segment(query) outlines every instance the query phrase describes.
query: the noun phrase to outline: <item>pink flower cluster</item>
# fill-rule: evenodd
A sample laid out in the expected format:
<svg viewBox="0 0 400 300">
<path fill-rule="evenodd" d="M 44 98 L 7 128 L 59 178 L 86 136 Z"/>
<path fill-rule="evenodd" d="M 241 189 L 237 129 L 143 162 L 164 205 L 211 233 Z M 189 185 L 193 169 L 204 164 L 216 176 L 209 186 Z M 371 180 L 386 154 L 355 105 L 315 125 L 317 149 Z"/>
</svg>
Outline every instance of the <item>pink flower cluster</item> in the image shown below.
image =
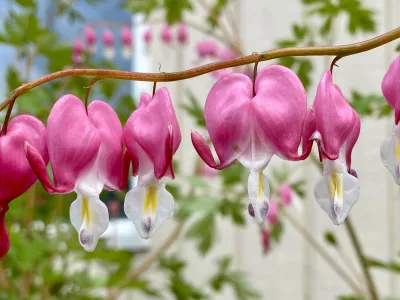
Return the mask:
<svg viewBox="0 0 400 300">
<path fill-rule="evenodd" d="M 141 237 L 147 239 L 153 235 L 164 221 L 172 216 L 174 211 L 174 198 L 165 188 L 165 178 L 174 178 L 173 157 L 181 142 L 181 133 L 168 90 L 161 87 L 153 96 L 144 93 L 141 97 L 138 109 L 133 112 L 123 128 L 111 105 L 99 100 L 94 101 L 86 108 L 80 99 L 73 95 L 65 95 L 56 102 L 47 120 L 47 126 L 32 116 L 21 115 L 14 118 L 0 139 L 0 258 L 6 254 L 10 245 L 5 223 L 5 216 L 10 202 L 22 194 L 38 179 L 49 194 L 77 193 L 77 197 L 70 207 L 71 223 L 77 231 L 81 245 L 88 251 L 94 251 L 99 238 L 108 227 L 109 219 L 108 209 L 99 197 L 102 190 L 122 190 L 126 188 L 130 165 L 134 176 L 138 176 L 138 183 L 126 195 L 124 205 L 125 214 L 131 219 Z M 226 75 L 216 82 L 207 97 L 204 111 L 207 130 L 218 157 L 216 162 L 206 140 L 198 133 L 193 131 L 191 137 L 194 148 L 210 169 L 221 170 L 239 162 L 249 170 L 248 184 L 249 214 L 261 224 L 266 218 L 271 225 L 279 225 L 279 209 L 293 202 L 293 193 L 289 186 L 283 185 L 279 188 L 280 202 L 269 200 L 270 192 L 269 182 L 263 172 L 274 155 L 286 160 L 294 161 L 303 160 L 308 157 L 315 141 L 323 167 L 323 174 L 314 187 L 314 198 L 337 226 L 343 222 L 358 199 L 360 186 L 355 172 L 351 167 L 351 154 L 360 132 L 360 118 L 345 99 L 338 86 L 333 83 L 331 71 L 327 71 L 322 75 L 312 107 L 307 108 L 307 97 L 302 83 L 294 72 L 284 66 L 273 65 L 262 68 L 253 82 L 248 76 L 238 73 Z M 382 83 L 383 94 L 395 111 L 395 124 L 392 136 L 381 146 L 381 157 L 399 184 L 400 146 L 399 122 L 400 116 L 400 55 L 392 64 Z M 52 171 L 52 180 L 47 168 L 48 163 Z M 263 238 L 267 244 L 268 233 L 264 233 Z M 226 57 L 234 56 L 227 52 Z M 207 168 L 204 173 L 211 174 Z"/>
</svg>

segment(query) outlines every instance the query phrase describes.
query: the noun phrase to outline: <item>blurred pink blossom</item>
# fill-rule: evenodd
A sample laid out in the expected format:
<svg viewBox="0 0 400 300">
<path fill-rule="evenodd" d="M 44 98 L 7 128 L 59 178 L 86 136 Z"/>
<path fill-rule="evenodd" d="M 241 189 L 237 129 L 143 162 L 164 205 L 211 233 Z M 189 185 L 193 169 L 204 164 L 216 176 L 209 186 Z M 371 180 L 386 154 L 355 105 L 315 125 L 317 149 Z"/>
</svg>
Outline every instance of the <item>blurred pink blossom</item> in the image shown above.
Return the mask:
<svg viewBox="0 0 400 300">
<path fill-rule="evenodd" d="M 269 211 L 267 217 L 268 222 L 273 225 L 277 224 L 279 223 L 278 214 L 278 209 L 277 202 L 271 200 L 270 202 Z"/>
<path fill-rule="evenodd" d="M 187 27 L 183 24 L 179 24 L 177 30 L 177 39 L 180 44 L 185 44 L 187 42 L 189 33 Z"/>
<path fill-rule="evenodd" d="M 289 185 L 285 183 L 280 186 L 279 189 L 280 196 L 284 205 L 287 206 L 291 204 L 293 200 L 293 193 L 292 189 Z"/>
<path fill-rule="evenodd" d="M 160 36 L 162 41 L 167 44 L 170 44 L 172 40 L 172 34 L 171 30 L 169 26 L 165 24 L 162 29 L 161 31 L 161 35 Z"/>
</svg>

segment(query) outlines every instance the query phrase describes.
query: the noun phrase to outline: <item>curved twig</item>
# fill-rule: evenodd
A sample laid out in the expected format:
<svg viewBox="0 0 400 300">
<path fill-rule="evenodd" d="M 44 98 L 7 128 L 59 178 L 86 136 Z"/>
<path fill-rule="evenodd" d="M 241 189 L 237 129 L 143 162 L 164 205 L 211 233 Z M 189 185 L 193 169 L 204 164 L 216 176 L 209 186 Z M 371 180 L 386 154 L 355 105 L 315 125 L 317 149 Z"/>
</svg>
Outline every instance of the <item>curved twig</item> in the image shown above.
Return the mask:
<svg viewBox="0 0 400 300">
<path fill-rule="evenodd" d="M 400 27 L 391 31 L 371 39 L 365 41 L 347 45 L 315 47 L 299 47 L 276 49 L 261 53 L 244 56 L 229 60 L 212 63 L 180 72 L 164 73 L 148 73 L 134 72 L 104 69 L 69 69 L 49 74 L 41 77 L 36 80 L 25 84 L 14 90 L 10 98 L 0 104 L 0 111 L 2 110 L 21 95 L 36 87 L 53 80 L 69 76 L 90 76 L 119 79 L 124 80 L 131 80 L 153 82 L 168 82 L 188 79 L 218 70 L 250 64 L 255 62 L 259 59 L 263 61 L 290 56 L 339 56 L 343 57 L 371 50 L 378 47 L 400 38 Z"/>
</svg>

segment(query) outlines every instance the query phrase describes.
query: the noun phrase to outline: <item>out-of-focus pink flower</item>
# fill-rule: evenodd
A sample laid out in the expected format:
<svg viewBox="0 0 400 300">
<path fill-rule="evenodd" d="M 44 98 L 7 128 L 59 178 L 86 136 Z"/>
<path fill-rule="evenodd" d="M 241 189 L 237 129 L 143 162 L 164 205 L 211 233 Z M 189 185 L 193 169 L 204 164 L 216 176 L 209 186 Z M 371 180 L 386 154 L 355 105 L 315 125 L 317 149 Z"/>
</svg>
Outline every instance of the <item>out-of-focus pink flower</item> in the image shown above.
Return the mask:
<svg viewBox="0 0 400 300">
<path fill-rule="evenodd" d="M 123 57 L 126 59 L 130 58 L 132 53 L 132 33 L 130 28 L 128 27 L 123 27 L 121 31 L 122 52 Z"/>
<path fill-rule="evenodd" d="M 201 58 L 212 57 L 216 57 L 218 53 L 218 47 L 217 43 L 213 40 L 205 40 L 197 43 L 197 52 L 199 57 Z"/>
<path fill-rule="evenodd" d="M 166 23 L 161 30 L 161 36 L 160 34 L 161 39 L 164 43 L 169 44 L 172 42 L 172 33 L 170 28 Z"/>
<path fill-rule="evenodd" d="M 84 50 L 84 45 L 80 39 L 75 39 L 73 43 L 73 49 L 72 60 L 74 64 L 78 65 L 82 63 L 83 63 L 84 58 L 83 54 Z"/>
<path fill-rule="evenodd" d="M 148 45 L 151 43 L 152 39 L 152 32 L 150 27 L 146 28 L 146 29 L 143 34 L 143 39 L 147 46 Z"/>
<path fill-rule="evenodd" d="M 279 223 L 278 214 L 278 209 L 277 202 L 271 200 L 270 202 L 270 206 L 268 215 L 267 216 L 267 220 L 268 220 L 270 224 L 274 225 Z"/>
<path fill-rule="evenodd" d="M 118 216 L 121 205 L 120 206 L 120 201 L 116 200 L 111 200 L 108 204 L 108 208 L 111 215 L 115 217 L 116 216 Z"/>
<path fill-rule="evenodd" d="M 220 60 L 224 61 L 225 60 L 230 60 L 236 58 L 238 56 L 236 52 L 234 50 L 227 48 L 222 48 L 219 52 L 219 56 Z"/>
<path fill-rule="evenodd" d="M 261 231 L 261 241 L 263 253 L 265 255 L 270 251 L 271 247 L 271 232 L 267 229 L 266 228 L 262 228 Z"/>
<path fill-rule="evenodd" d="M 114 45 L 114 36 L 111 30 L 107 28 L 103 32 L 103 38 L 104 50 L 105 48 L 104 54 L 107 59 L 113 59 L 115 54 Z"/>
<path fill-rule="evenodd" d="M 291 204 L 293 200 L 293 192 L 289 184 L 284 183 L 286 184 L 282 184 L 279 188 L 279 191 L 282 202 L 285 206 L 287 206 Z"/>
<path fill-rule="evenodd" d="M 95 30 L 91 27 L 90 26 L 86 26 L 84 29 L 84 33 L 87 45 L 88 45 L 88 49 L 90 53 L 94 53 L 95 51 L 95 47 L 96 39 L 97 39 Z"/>
<path fill-rule="evenodd" d="M 179 24 L 177 30 L 177 39 L 180 44 L 185 44 L 187 42 L 189 33 L 188 30 L 188 28 L 183 24 Z"/>
<path fill-rule="evenodd" d="M 216 176 L 217 174 L 216 175 L 216 170 L 212 168 L 211 168 L 206 164 L 205 164 L 201 167 L 200 171 L 200 175 L 208 178 L 212 178 Z"/>
</svg>

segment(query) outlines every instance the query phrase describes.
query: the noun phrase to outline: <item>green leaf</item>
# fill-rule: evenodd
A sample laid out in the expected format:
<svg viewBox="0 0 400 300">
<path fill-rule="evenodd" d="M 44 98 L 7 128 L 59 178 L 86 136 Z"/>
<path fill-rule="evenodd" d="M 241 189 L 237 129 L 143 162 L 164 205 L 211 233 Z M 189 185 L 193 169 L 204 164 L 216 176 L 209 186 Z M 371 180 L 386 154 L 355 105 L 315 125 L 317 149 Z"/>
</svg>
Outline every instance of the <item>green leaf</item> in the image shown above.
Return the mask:
<svg viewBox="0 0 400 300">
<path fill-rule="evenodd" d="M 310 87 L 311 83 L 311 79 L 313 68 L 313 67 L 312 63 L 310 59 L 306 59 L 302 58 L 304 59 L 298 59 L 299 63 L 297 70 L 297 74 L 302 82 L 306 90 Z"/>
<path fill-rule="evenodd" d="M 23 83 L 16 68 L 13 66 L 9 66 L 7 69 L 5 77 L 6 77 L 6 80 L 8 88 L 8 92 L 10 92 L 19 87 Z"/>
<path fill-rule="evenodd" d="M 36 8 L 36 4 L 35 0 L 15 0 L 16 3 L 21 6 L 27 8 Z"/>
<path fill-rule="evenodd" d="M 306 195 L 306 180 L 304 180 L 300 179 L 300 180 L 294 182 L 290 184 L 291 188 L 293 189 L 295 193 L 301 197 L 305 197 Z"/>
<path fill-rule="evenodd" d="M 324 21 L 322 25 L 319 30 L 319 32 L 322 37 L 326 37 L 331 30 L 333 18 L 332 16 L 328 16 Z"/>
<path fill-rule="evenodd" d="M 180 107 L 184 110 L 192 117 L 193 117 L 196 122 L 197 126 L 205 128 L 204 111 L 202 106 L 200 105 L 198 100 L 190 90 L 185 90 L 185 92 L 188 98 L 189 102 L 188 104 L 182 104 Z"/>
<path fill-rule="evenodd" d="M 244 214 L 247 211 L 245 206 L 242 202 L 240 198 L 236 200 L 223 199 L 219 204 L 219 210 L 222 216 L 228 216 L 232 219 L 233 223 L 237 225 L 242 226 L 246 224 L 246 220 Z"/>
<path fill-rule="evenodd" d="M 380 118 L 392 114 L 392 110 L 382 95 L 374 94 L 362 94 L 357 91 L 353 90 L 351 99 L 350 103 L 355 110 L 357 111 L 360 116 L 374 116 Z"/>
<path fill-rule="evenodd" d="M 284 228 L 282 222 L 272 225 L 271 232 L 271 240 L 275 241 L 275 242 L 279 243 L 280 240 L 283 233 Z"/>
<path fill-rule="evenodd" d="M 332 246 L 337 247 L 338 245 L 338 243 L 336 237 L 333 232 L 329 231 L 327 231 L 324 233 L 324 237 L 325 241 L 326 241 Z"/>
<path fill-rule="evenodd" d="M 164 4 L 166 12 L 166 20 L 169 24 L 173 24 L 182 21 L 184 12 L 193 10 L 193 6 L 189 0 L 164 0 Z"/>
<path fill-rule="evenodd" d="M 238 271 L 234 271 L 230 270 L 231 262 L 231 257 L 224 257 L 219 259 L 217 263 L 218 267 L 218 271 L 215 275 L 211 277 L 210 281 L 211 288 L 215 291 L 220 292 L 225 285 L 228 285 L 232 287 L 236 296 L 236 299 L 243 300 L 257 299 L 261 299 L 261 294 L 252 288 L 250 284 L 246 278 L 245 273 Z"/>
<path fill-rule="evenodd" d="M 368 8 L 363 6 L 362 2 L 359 0 L 340 0 L 339 3 L 338 8 L 342 11 L 347 14 L 348 20 L 348 29 L 351 34 L 355 34 L 358 32 L 374 32 L 376 29 L 376 25 L 373 17 L 375 13 L 374 10 Z"/>
<path fill-rule="evenodd" d="M 127 288 L 139 290 L 140 291 L 147 296 L 154 297 L 160 297 L 160 291 L 159 291 L 151 285 L 150 281 L 148 280 L 133 280 L 135 281 L 131 281 L 126 285 L 122 288 Z"/>
<path fill-rule="evenodd" d="M 395 51 L 400 52 L 400 44 L 398 44 L 395 50 Z"/>
<path fill-rule="evenodd" d="M 354 295 L 351 295 L 347 296 L 340 296 L 339 295 L 338 300 L 366 300 L 366 298 L 362 296 Z"/>
<path fill-rule="evenodd" d="M 297 42 L 300 42 L 304 40 L 305 38 L 309 33 L 309 29 L 307 25 L 292 24 L 292 30 L 296 38 Z"/>
<path fill-rule="evenodd" d="M 140 13 L 144 14 L 147 19 L 151 14 L 152 14 L 154 10 L 158 9 L 161 5 L 160 0 L 127 0 L 123 3 L 123 7 L 127 10 L 132 12 L 133 13 Z"/>
<path fill-rule="evenodd" d="M 211 28 L 214 29 L 217 25 L 217 21 L 220 17 L 221 14 L 223 10 L 226 6 L 228 2 L 227 0 L 216 0 L 210 9 L 210 12 L 207 18 L 207 20 Z"/>
<path fill-rule="evenodd" d="M 396 273 L 400 273 L 400 262 L 391 261 L 387 262 L 381 261 L 381 260 L 370 257 L 368 258 L 367 259 L 367 264 L 371 267 L 379 268 L 381 269 L 385 269 L 388 271 Z"/>
<path fill-rule="evenodd" d="M 248 175 L 245 171 L 244 167 L 239 164 L 236 164 L 232 166 L 223 170 L 219 171 L 219 174 L 222 178 L 224 186 L 231 186 L 248 179 L 247 178 Z"/>
<path fill-rule="evenodd" d="M 216 236 L 215 223 L 215 213 L 208 213 L 203 216 L 190 226 L 185 236 L 196 241 L 198 250 L 203 256 L 210 250 L 213 245 L 215 241 Z"/>
</svg>

